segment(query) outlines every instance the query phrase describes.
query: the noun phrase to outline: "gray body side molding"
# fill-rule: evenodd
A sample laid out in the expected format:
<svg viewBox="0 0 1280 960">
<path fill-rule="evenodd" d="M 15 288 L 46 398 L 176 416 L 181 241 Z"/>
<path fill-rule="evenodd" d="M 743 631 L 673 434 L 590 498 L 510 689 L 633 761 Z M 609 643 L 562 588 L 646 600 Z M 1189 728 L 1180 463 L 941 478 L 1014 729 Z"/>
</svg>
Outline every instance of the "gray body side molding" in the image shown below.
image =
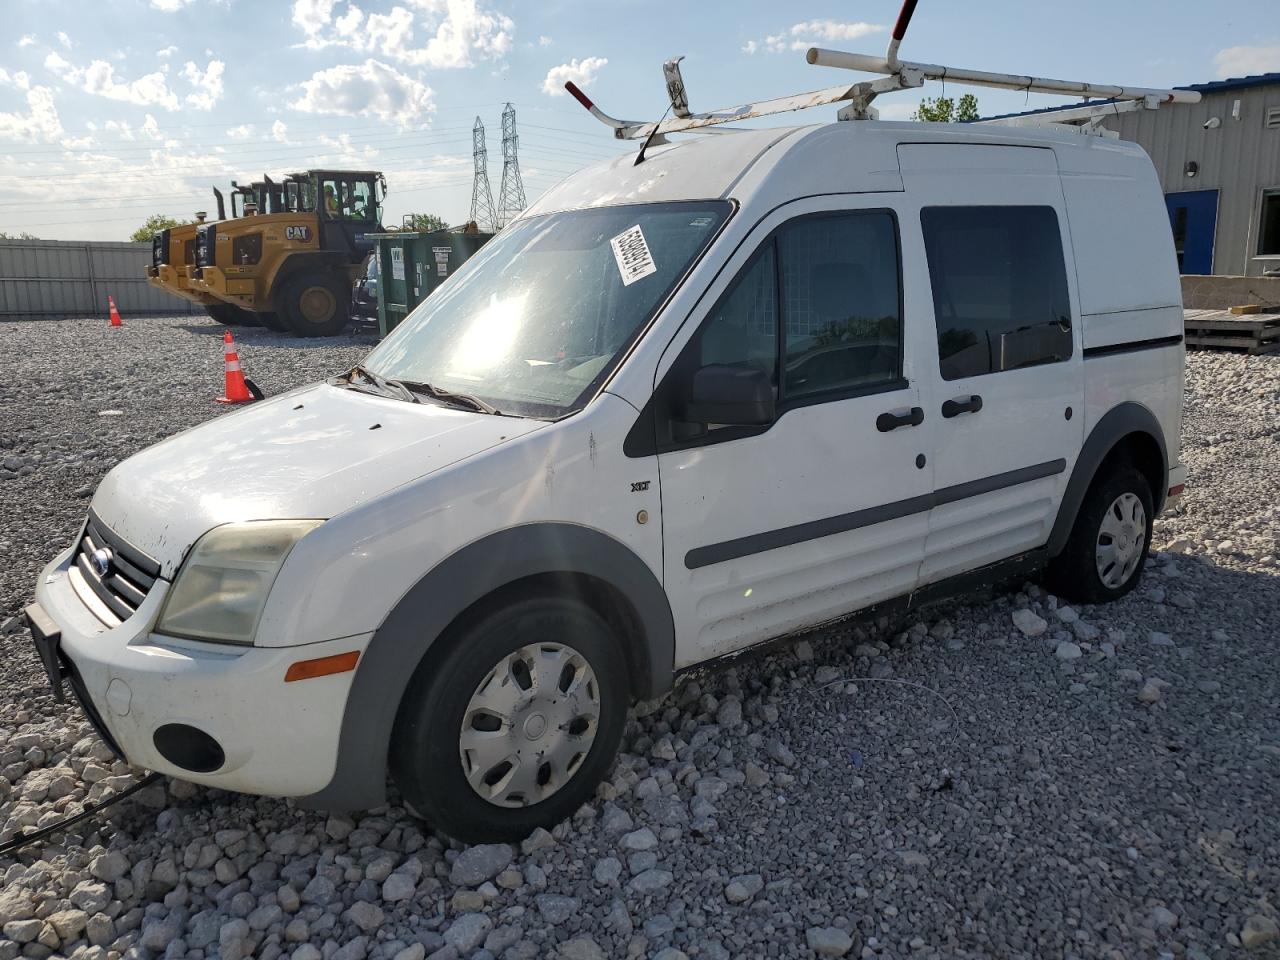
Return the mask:
<svg viewBox="0 0 1280 960">
<path fill-rule="evenodd" d="M 375 633 L 358 666 L 344 712 L 334 776 L 325 788 L 298 801 L 305 807 L 334 810 L 366 810 L 385 802 L 388 745 L 404 691 L 426 652 L 458 615 L 496 589 L 530 576 L 559 573 L 584 574 L 606 582 L 628 598 L 643 628 L 645 650 L 634 651 L 633 661 L 641 665 L 641 674 L 632 684 L 644 698 L 667 692 L 672 683 L 675 647 L 674 624 L 665 591 L 648 566 L 628 548 L 613 538 L 585 527 L 559 523 L 535 523 L 507 529 L 466 546 L 437 565 L 406 593 Z"/>
<path fill-rule="evenodd" d="M 1135 433 L 1150 435 L 1160 450 L 1162 476 L 1168 477 L 1168 456 L 1163 429 L 1150 409 L 1131 401 L 1118 405 L 1101 418 L 1085 440 L 1071 475 L 1047 545 L 1048 556 L 1057 557 L 1065 547 L 1086 493 L 1103 461 L 1123 437 Z M 1163 508 L 1167 493 L 1167 485 L 1162 482 L 1159 488 L 1152 491 L 1157 516 Z"/>
</svg>

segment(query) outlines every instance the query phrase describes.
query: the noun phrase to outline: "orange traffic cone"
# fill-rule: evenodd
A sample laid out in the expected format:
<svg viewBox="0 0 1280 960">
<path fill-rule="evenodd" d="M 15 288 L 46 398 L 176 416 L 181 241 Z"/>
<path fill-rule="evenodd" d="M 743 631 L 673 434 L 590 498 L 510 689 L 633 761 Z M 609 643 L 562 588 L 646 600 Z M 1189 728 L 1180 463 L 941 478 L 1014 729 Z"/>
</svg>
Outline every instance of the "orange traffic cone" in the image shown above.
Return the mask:
<svg viewBox="0 0 1280 960">
<path fill-rule="evenodd" d="M 108 298 L 109 304 L 110 325 L 114 327 L 122 326 L 122 320 L 113 298 L 110 294 Z"/>
<path fill-rule="evenodd" d="M 224 404 L 235 404 L 251 402 L 258 398 L 251 393 L 243 374 L 231 332 L 227 331 L 224 336 L 225 352 L 225 396 L 217 398 L 216 402 Z"/>
</svg>

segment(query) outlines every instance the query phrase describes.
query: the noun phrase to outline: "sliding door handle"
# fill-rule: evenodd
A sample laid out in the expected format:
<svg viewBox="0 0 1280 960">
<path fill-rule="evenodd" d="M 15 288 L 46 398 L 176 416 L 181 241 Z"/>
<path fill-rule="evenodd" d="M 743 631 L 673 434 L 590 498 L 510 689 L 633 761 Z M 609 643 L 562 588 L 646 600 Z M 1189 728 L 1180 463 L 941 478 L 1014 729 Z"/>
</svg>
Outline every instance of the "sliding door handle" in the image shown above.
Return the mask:
<svg viewBox="0 0 1280 960">
<path fill-rule="evenodd" d="M 900 428 L 918 426 L 924 422 L 924 410 L 919 407 L 913 407 L 907 412 L 900 414 L 892 412 L 884 412 L 877 418 L 876 425 L 879 432 L 886 433 Z"/>
<path fill-rule="evenodd" d="M 983 406 L 983 399 L 977 395 L 972 395 L 967 397 L 963 397 L 945 401 L 941 407 L 942 416 L 947 419 L 952 419 L 962 414 L 979 412 Z"/>
</svg>

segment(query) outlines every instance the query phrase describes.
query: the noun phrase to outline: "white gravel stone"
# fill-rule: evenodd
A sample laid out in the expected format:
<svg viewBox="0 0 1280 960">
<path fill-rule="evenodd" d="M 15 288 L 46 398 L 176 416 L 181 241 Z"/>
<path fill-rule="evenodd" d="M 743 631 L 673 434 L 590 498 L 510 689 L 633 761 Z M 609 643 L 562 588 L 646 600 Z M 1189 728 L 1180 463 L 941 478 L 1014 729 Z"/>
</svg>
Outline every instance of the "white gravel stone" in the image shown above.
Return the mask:
<svg viewBox="0 0 1280 960">
<path fill-rule="evenodd" d="M 1014 611 L 1011 616 L 1014 625 L 1025 637 L 1037 637 L 1043 635 L 1048 627 L 1047 622 L 1029 609 L 1023 608 Z"/>
</svg>

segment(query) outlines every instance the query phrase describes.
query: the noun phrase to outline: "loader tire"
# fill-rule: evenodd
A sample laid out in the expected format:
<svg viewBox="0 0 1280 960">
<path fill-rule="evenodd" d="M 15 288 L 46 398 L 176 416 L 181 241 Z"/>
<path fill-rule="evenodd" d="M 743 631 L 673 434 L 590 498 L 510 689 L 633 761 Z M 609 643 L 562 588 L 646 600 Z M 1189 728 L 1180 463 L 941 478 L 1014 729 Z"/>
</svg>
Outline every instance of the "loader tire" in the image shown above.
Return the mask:
<svg viewBox="0 0 1280 960">
<path fill-rule="evenodd" d="M 251 312 L 230 304 L 213 304 L 205 306 L 205 310 L 211 318 L 222 324 L 230 326 L 257 326 L 256 316 Z"/>
<path fill-rule="evenodd" d="M 275 332 L 288 332 L 290 329 L 288 325 L 280 315 L 276 311 L 258 312 L 256 316 L 262 327 Z"/>
<path fill-rule="evenodd" d="M 277 310 L 294 334 L 301 337 L 336 336 L 343 330 L 349 320 L 350 292 L 344 277 L 340 278 L 324 272 L 311 270 L 299 273 L 285 280 L 276 301 Z"/>
</svg>

